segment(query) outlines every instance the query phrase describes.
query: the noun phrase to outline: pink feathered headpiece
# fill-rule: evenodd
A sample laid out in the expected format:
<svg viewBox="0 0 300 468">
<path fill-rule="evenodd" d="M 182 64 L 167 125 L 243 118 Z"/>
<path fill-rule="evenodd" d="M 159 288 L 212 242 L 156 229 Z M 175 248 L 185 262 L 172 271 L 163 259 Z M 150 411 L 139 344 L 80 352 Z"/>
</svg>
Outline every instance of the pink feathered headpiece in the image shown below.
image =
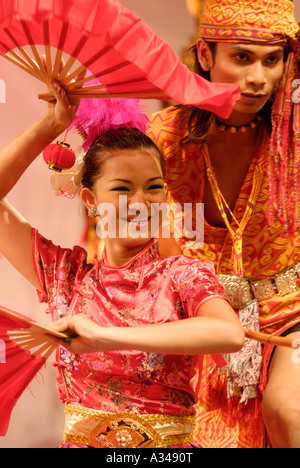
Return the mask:
<svg viewBox="0 0 300 468">
<path fill-rule="evenodd" d="M 75 118 L 68 131 L 75 128 L 84 140 L 83 145 L 77 150 L 75 155 L 72 151 L 65 148 L 65 143 L 61 143 L 47 147 L 44 153 L 44 158 L 48 165 L 54 172 L 51 183 L 57 195 L 73 199 L 80 188 L 85 162 L 84 155 L 95 140 L 108 131 L 123 128 L 135 128 L 145 133 L 148 117 L 143 113 L 140 107 L 140 103 L 138 99 L 119 98 L 101 98 L 99 99 L 83 99 L 79 107 Z M 74 156 L 75 164 L 69 162 Z M 93 83 L 99 83 L 97 79 L 90 82 Z M 53 154 L 55 158 L 55 165 L 53 159 Z"/>
<path fill-rule="evenodd" d="M 145 133 L 148 117 L 143 113 L 140 107 L 140 102 L 138 99 L 118 98 L 102 98 L 100 99 L 83 99 L 80 105 L 75 118 L 69 129 L 76 128 L 84 140 L 83 149 L 86 152 L 94 141 L 100 136 L 110 130 L 115 130 L 119 128 L 135 128 Z"/>
</svg>

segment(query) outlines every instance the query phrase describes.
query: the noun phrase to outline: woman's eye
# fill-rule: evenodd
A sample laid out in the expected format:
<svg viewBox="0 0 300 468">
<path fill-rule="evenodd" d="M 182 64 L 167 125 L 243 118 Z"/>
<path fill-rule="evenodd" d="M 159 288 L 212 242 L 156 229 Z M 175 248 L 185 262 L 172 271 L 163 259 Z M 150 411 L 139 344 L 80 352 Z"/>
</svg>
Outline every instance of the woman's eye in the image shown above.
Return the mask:
<svg viewBox="0 0 300 468">
<path fill-rule="evenodd" d="M 122 192 L 123 191 L 128 191 L 129 193 L 130 189 L 128 187 L 124 186 L 118 186 L 120 187 L 116 187 L 111 190 L 112 191 L 118 191 Z"/>
<path fill-rule="evenodd" d="M 161 185 L 157 184 L 158 185 L 153 185 L 149 187 L 149 190 L 156 190 L 165 188 Z"/>
</svg>

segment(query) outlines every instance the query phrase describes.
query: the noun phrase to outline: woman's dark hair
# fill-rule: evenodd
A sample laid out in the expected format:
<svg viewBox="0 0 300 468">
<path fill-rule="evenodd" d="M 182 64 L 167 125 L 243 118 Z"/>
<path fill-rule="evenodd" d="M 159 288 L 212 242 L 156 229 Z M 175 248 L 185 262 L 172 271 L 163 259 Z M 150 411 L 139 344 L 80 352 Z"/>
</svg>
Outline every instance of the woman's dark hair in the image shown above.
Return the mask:
<svg viewBox="0 0 300 468">
<path fill-rule="evenodd" d="M 82 179 L 81 186 L 92 190 L 97 179 L 101 176 L 103 164 L 115 154 L 121 151 L 128 150 L 137 151 L 142 150 L 150 152 L 158 159 L 161 165 L 163 173 L 165 173 L 165 167 L 164 160 L 159 150 L 153 141 L 149 137 L 139 130 L 134 128 L 121 128 L 119 129 L 109 131 L 99 137 L 90 147 L 85 157 L 85 172 Z"/>
</svg>

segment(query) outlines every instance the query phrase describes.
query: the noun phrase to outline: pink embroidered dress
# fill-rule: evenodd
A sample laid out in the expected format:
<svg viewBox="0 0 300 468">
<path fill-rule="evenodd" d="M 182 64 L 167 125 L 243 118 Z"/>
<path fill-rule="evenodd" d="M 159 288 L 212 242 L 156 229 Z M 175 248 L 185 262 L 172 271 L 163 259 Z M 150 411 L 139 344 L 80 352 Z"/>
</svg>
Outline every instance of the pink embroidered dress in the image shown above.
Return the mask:
<svg viewBox="0 0 300 468">
<path fill-rule="evenodd" d="M 87 255 L 84 249 L 76 246 L 73 250 L 60 248 L 44 238 L 34 229 L 32 246 L 34 264 L 40 283 L 39 300 L 47 303 L 54 320 L 73 314 L 85 313 L 98 324 L 105 327 L 134 327 L 152 324 L 159 324 L 194 317 L 203 303 L 214 298 L 224 298 L 224 292 L 218 281 L 212 265 L 198 260 L 182 256 L 165 259 L 159 256 L 158 243 L 154 240 L 131 261 L 122 267 L 110 267 L 105 256 L 94 264 L 87 264 Z M 156 414 L 186 416 L 195 415 L 196 395 L 193 386 L 194 369 L 198 356 L 177 356 L 135 351 L 119 351 L 98 353 L 86 355 L 73 355 L 62 347 L 58 349 L 56 365 L 58 369 L 57 385 L 60 399 L 66 404 L 76 405 L 111 413 L 132 413 L 137 415 Z M 70 446 L 65 443 L 61 446 Z"/>
</svg>

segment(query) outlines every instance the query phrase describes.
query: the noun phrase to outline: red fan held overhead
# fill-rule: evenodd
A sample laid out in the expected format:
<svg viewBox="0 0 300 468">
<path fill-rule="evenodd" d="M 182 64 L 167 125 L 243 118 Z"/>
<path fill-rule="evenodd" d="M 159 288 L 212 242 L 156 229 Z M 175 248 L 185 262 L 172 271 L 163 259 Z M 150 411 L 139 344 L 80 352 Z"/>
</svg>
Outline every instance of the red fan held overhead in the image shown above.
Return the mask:
<svg viewBox="0 0 300 468">
<path fill-rule="evenodd" d="M 174 100 L 182 104 L 190 104 L 212 112 L 224 118 L 229 117 L 237 100 L 240 96 L 240 91 L 237 86 L 229 84 L 211 83 L 189 70 L 179 59 L 169 46 L 161 39 L 138 17 L 128 10 L 116 0 L 0 0 L 0 54 L 20 68 L 48 85 L 51 80 L 56 79 L 63 85 L 70 97 L 126 97 L 148 99 Z M 102 83 L 97 85 L 83 86 L 96 78 Z M 92 72 L 91 76 L 81 77 L 85 69 Z M 49 93 L 41 98 L 52 100 Z M 64 57 L 65 65 L 60 67 Z"/>
</svg>

